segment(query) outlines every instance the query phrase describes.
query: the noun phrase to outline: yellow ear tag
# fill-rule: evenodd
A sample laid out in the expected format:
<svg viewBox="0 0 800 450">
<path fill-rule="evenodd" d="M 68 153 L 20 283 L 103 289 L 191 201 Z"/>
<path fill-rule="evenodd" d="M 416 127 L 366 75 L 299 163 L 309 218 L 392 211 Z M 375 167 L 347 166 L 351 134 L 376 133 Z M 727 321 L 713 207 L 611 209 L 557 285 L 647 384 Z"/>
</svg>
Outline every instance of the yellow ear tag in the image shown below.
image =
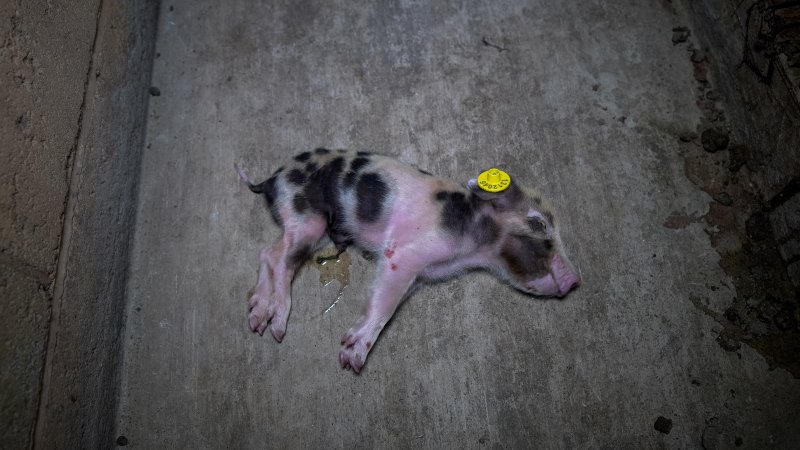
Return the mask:
<svg viewBox="0 0 800 450">
<path fill-rule="evenodd" d="M 478 177 L 477 181 L 479 186 L 485 191 L 494 193 L 505 190 L 510 184 L 511 178 L 506 172 L 496 168 L 492 168 L 481 173 Z"/>
</svg>

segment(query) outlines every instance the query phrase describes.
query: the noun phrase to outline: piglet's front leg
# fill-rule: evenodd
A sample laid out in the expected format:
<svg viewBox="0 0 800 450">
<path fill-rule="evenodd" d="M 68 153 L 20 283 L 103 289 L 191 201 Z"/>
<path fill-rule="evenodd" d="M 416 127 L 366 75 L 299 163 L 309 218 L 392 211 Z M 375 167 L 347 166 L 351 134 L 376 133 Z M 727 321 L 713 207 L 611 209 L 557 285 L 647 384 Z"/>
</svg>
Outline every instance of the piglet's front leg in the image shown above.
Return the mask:
<svg viewBox="0 0 800 450">
<path fill-rule="evenodd" d="M 360 373 L 368 354 L 386 323 L 390 320 L 415 278 L 417 271 L 401 270 L 396 262 L 402 258 L 396 258 L 391 261 L 385 261 L 380 270 L 377 279 L 374 292 L 366 308 L 364 313 L 348 331 L 342 339 L 343 347 L 340 352 L 339 359 L 342 368 L 351 369 L 356 373 Z"/>
</svg>

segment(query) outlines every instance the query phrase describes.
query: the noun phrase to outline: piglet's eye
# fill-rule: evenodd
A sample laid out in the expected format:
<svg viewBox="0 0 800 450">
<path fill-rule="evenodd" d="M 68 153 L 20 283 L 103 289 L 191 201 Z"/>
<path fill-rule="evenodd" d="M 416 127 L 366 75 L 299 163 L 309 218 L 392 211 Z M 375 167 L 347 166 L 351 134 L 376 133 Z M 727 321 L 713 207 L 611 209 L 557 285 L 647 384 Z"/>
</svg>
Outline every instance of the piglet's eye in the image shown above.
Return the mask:
<svg viewBox="0 0 800 450">
<path fill-rule="evenodd" d="M 535 233 L 545 233 L 547 229 L 547 225 L 540 219 L 535 217 L 528 217 L 527 221 L 529 228 Z"/>
</svg>

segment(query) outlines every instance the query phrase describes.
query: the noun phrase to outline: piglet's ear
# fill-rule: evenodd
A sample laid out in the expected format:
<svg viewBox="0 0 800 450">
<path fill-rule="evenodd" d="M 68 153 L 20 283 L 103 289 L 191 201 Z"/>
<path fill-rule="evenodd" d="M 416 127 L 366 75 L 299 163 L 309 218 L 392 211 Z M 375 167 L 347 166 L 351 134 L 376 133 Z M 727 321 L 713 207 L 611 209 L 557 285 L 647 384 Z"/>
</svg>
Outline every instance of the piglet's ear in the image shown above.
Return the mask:
<svg viewBox="0 0 800 450">
<path fill-rule="evenodd" d="M 473 194 L 482 200 L 491 202 L 494 207 L 499 210 L 509 210 L 515 208 L 524 197 L 522 190 L 512 180 L 506 189 L 502 191 L 494 193 L 486 191 L 479 187 L 476 179 L 470 179 L 467 184 L 468 188 Z"/>
<path fill-rule="evenodd" d="M 538 211 L 533 209 L 529 209 L 526 218 L 528 227 L 536 234 L 548 236 L 552 234 L 552 223 L 545 215 Z"/>
</svg>

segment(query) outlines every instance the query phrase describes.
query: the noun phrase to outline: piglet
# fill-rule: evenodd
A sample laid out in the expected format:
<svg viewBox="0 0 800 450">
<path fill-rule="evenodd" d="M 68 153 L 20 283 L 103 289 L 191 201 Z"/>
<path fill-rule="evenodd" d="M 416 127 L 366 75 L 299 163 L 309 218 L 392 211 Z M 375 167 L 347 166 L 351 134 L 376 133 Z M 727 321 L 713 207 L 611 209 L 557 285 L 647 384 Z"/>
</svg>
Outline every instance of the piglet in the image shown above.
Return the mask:
<svg viewBox="0 0 800 450">
<path fill-rule="evenodd" d="M 526 294 L 562 297 L 580 283 L 580 277 L 563 252 L 553 213 L 541 196 L 519 185 L 513 178 L 505 190 L 493 194 L 484 190 L 472 179 L 465 187 L 385 156 L 369 153 L 319 148 L 295 156 L 290 164 L 280 168 L 263 183 L 253 184 L 242 169 L 236 169 L 251 191 L 264 195 L 273 219 L 283 230 L 281 238 L 261 251 L 257 288 L 249 301 L 249 329 L 262 335 L 267 327 L 279 343 L 284 337 L 291 306 L 291 284 L 296 271 L 311 254 L 332 241 L 342 252 L 349 244 L 376 255 L 378 267 L 372 295 L 362 314 L 341 340 L 340 365 L 360 374 L 372 346 L 412 285 L 416 282 L 449 278 L 471 269 L 486 269 Z"/>
</svg>

